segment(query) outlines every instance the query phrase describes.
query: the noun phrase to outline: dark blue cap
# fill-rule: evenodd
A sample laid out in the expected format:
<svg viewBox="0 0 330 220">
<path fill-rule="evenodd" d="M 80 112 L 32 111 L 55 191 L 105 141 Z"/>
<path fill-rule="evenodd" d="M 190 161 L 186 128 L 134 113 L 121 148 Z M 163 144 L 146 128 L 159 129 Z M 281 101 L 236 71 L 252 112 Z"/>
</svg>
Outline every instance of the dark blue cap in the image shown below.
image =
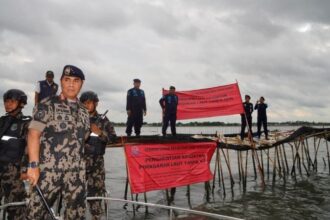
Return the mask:
<svg viewBox="0 0 330 220">
<path fill-rule="evenodd" d="M 136 82 L 141 83 L 141 80 L 139 79 L 134 79 L 133 82 Z"/>
<path fill-rule="evenodd" d="M 65 76 L 78 77 L 82 80 L 85 80 L 85 77 L 82 71 L 82 70 L 75 66 L 71 65 L 66 65 L 63 69 L 62 77 L 61 77 L 62 79 L 64 75 Z"/>
</svg>

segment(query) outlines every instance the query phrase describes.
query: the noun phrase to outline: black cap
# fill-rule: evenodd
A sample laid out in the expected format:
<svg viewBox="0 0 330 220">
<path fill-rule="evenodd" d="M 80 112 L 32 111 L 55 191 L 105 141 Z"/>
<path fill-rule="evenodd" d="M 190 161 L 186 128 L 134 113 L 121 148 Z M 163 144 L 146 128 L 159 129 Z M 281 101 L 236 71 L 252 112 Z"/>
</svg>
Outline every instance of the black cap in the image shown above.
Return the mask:
<svg viewBox="0 0 330 220">
<path fill-rule="evenodd" d="M 27 95 L 22 91 L 18 89 L 12 89 L 8 90 L 8 91 L 4 93 L 3 98 L 4 103 L 6 100 L 11 99 L 16 100 L 24 104 L 25 106 L 27 103 Z"/>
<path fill-rule="evenodd" d="M 170 89 L 175 89 L 175 87 L 174 86 L 170 86 L 169 89 L 172 90 Z"/>
<path fill-rule="evenodd" d="M 85 77 L 82 71 L 82 70 L 75 66 L 71 65 L 67 65 L 63 68 L 63 72 L 61 78 L 63 78 L 65 76 L 79 77 L 81 80 L 85 80 Z"/>
<path fill-rule="evenodd" d="M 141 83 L 141 80 L 136 78 L 136 79 L 133 80 L 133 82 L 136 82 Z"/>
<path fill-rule="evenodd" d="M 54 77 L 54 75 L 53 71 L 49 70 L 46 72 L 46 76 L 50 76 Z"/>
<path fill-rule="evenodd" d="M 83 92 L 80 97 L 80 101 L 83 102 L 88 101 L 86 100 L 90 100 L 96 102 L 98 102 L 99 101 L 98 96 L 95 92 L 91 91 L 85 91 L 87 92 Z"/>
</svg>

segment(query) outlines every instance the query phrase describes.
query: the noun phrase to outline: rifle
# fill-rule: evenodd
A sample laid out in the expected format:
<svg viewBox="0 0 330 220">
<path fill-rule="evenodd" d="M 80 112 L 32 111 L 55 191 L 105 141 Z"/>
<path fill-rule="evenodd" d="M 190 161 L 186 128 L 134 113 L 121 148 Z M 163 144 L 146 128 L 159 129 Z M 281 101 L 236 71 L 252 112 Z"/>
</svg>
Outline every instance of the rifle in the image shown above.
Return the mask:
<svg viewBox="0 0 330 220">
<path fill-rule="evenodd" d="M 53 211 L 49 205 L 48 204 L 41 190 L 38 185 L 34 186 L 36 187 L 36 189 L 44 204 L 51 217 L 52 220 L 57 220 L 57 219 Z"/>
<path fill-rule="evenodd" d="M 99 122 L 105 118 L 107 113 L 108 113 L 109 110 L 106 110 L 102 115 L 98 116 L 97 121 L 96 119 L 95 124 L 99 123 Z"/>
</svg>

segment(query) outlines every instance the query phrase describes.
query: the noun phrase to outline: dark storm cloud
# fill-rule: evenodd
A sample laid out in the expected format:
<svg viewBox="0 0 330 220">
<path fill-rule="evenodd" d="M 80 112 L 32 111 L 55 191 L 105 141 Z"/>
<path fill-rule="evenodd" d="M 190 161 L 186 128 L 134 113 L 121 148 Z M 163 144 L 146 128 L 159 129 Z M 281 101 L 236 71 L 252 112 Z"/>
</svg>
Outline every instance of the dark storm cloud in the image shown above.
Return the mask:
<svg viewBox="0 0 330 220">
<path fill-rule="evenodd" d="M 111 116 L 116 121 L 125 121 L 125 106 L 126 92 L 132 85 L 132 78 L 142 78 L 142 86 L 147 95 L 148 114 L 147 121 L 160 121 L 160 111 L 158 103 L 162 89 L 174 84 L 180 90 L 196 89 L 232 83 L 238 80 L 243 94 L 249 93 L 254 101 L 263 94 L 270 105 L 269 112 L 271 121 L 301 120 L 329 121 L 330 103 L 328 83 L 330 79 L 329 69 L 330 45 L 330 0 L 293 0 L 289 1 L 251 0 L 228 1 L 220 0 L 188 0 L 182 1 L 168 0 L 80 1 L 48 0 L 14 1 L 2 0 L 0 10 L 0 52 L 1 92 L 13 87 L 24 89 L 29 95 L 30 104 L 25 111 L 30 112 L 32 108 L 33 91 L 36 81 L 43 79 L 47 69 L 55 71 L 55 80 L 58 81 L 64 64 L 73 64 L 79 66 L 86 74 L 86 80 L 83 90 L 95 90 L 103 101 L 100 105 L 101 111 L 111 108 Z M 210 119 L 219 120 L 239 121 L 239 117 Z"/>
</svg>

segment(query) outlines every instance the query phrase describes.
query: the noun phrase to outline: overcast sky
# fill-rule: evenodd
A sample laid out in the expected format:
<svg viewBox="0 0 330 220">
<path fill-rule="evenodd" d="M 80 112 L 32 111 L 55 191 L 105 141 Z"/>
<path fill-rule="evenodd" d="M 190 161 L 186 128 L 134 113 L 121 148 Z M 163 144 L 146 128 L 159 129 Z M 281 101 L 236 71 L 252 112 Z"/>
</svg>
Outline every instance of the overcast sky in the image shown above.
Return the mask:
<svg viewBox="0 0 330 220">
<path fill-rule="evenodd" d="M 179 90 L 201 89 L 238 81 L 243 95 L 250 94 L 254 103 L 262 94 L 269 105 L 268 113 L 270 121 L 304 120 L 309 121 L 330 121 L 330 12 L 330 0 L 324 0 L 181 0 L 99 0 L 95 1 L 65 0 L 0 0 L 0 93 L 12 88 L 20 88 L 29 94 L 29 104 L 25 110 L 25 114 L 31 114 L 35 83 L 43 78 L 48 69 L 55 71 L 55 79 L 58 83 L 64 64 L 72 64 L 81 68 L 87 77 L 83 90 L 95 90 L 101 98 L 100 112 L 110 109 L 108 117 L 117 122 L 126 120 L 125 106 L 126 92 L 132 85 L 132 78 L 140 78 L 147 97 L 148 116 L 144 119 L 148 122 L 160 122 L 160 108 L 158 103 L 162 87 L 173 85 Z M 215 121 L 240 122 L 239 116 L 202 119 Z"/>
</svg>

